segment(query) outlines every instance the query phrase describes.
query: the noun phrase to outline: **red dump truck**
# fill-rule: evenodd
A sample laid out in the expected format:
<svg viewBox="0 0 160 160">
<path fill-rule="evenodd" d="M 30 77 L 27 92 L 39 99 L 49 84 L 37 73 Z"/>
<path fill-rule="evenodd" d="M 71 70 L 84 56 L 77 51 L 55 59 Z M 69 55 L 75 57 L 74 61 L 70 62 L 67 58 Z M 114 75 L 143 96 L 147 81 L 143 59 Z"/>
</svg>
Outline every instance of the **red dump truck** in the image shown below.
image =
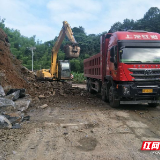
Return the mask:
<svg viewBox="0 0 160 160">
<path fill-rule="evenodd" d="M 160 102 L 159 98 L 160 96 L 160 34 L 152 32 L 130 30 L 126 31 L 120 31 L 112 33 L 108 33 L 101 36 L 100 41 L 100 53 L 97 54 L 89 58 L 84 60 L 84 75 L 87 79 L 87 90 L 90 92 L 100 92 L 103 100 L 108 101 L 112 107 L 117 107 L 121 104 L 139 104 L 148 103 L 149 106 L 154 107 L 158 106 Z"/>
</svg>

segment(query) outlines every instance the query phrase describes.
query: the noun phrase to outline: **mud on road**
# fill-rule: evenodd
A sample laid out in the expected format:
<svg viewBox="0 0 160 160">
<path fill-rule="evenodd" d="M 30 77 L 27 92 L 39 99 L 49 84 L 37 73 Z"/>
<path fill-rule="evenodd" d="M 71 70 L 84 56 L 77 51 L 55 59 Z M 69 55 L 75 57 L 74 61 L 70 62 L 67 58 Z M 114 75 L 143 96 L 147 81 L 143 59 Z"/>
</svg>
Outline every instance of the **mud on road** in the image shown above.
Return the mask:
<svg viewBox="0 0 160 160">
<path fill-rule="evenodd" d="M 31 117 L 29 122 L 24 122 L 21 129 L 1 130 L 0 135 L 0 159 L 15 160 L 70 160 L 76 159 L 77 160 L 90 160 L 118 159 L 127 160 L 134 159 L 138 160 L 141 159 L 145 160 L 156 159 L 160 159 L 160 156 L 153 154 L 149 151 L 141 151 L 142 141 L 153 140 L 160 141 L 160 113 L 159 115 L 160 107 L 154 108 L 150 108 L 146 105 L 121 106 L 120 108 L 116 109 L 112 108 L 106 103 L 102 101 L 100 97 L 94 94 L 89 94 L 83 89 L 74 88 L 72 94 L 59 94 L 48 97 L 39 98 L 38 106 L 32 105 L 27 112 Z M 38 107 L 44 103 L 48 103 L 48 107 L 44 108 L 40 108 Z"/>
</svg>

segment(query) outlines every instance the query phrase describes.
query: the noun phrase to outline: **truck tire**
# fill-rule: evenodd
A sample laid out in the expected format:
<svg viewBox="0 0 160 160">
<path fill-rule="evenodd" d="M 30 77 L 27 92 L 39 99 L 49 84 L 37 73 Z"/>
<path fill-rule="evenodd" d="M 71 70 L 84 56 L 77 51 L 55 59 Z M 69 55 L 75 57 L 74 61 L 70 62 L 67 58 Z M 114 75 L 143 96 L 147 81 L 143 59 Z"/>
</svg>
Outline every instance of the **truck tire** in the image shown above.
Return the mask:
<svg viewBox="0 0 160 160">
<path fill-rule="evenodd" d="M 91 86 L 91 80 L 89 80 L 88 83 L 88 90 L 91 94 L 95 92 L 94 91 Z"/>
<path fill-rule="evenodd" d="M 89 80 L 87 78 L 86 89 L 89 93 Z"/>
<path fill-rule="evenodd" d="M 102 100 L 106 102 L 110 101 L 109 100 L 107 95 L 107 91 L 105 90 L 107 90 L 107 86 L 106 82 L 102 84 L 101 91 Z"/>
<path fill-rule="evenodd" d="M 110 106 L 116 108 L 117 106 L 118 108 L 120 104 L 120 100 L 118 99 L 116 99 L 116 94 L 115 90 L 113 86 L 111 86 L 109 90 L 109 100 Z"/>
<path fill-rule="evenodd" d="M 160 103 L 148 103 L 149 107 L 156 108 L 159 104 Z"/>
</svg>

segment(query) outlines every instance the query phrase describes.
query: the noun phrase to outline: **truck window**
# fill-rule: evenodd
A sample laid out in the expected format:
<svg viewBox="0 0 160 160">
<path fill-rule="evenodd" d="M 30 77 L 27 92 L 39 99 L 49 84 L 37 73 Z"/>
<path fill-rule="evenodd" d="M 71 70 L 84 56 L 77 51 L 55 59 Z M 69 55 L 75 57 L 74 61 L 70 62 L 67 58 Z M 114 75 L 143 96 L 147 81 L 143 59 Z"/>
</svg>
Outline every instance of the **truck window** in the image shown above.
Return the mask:
<svg viewBox="0 0 160 160">
<path fill-rule="evenodd" d="M 120 57 L 120 62 L 127 63 L 160 63 L 160 48 L 124 48 L 119 51 Z"/>
</svg>

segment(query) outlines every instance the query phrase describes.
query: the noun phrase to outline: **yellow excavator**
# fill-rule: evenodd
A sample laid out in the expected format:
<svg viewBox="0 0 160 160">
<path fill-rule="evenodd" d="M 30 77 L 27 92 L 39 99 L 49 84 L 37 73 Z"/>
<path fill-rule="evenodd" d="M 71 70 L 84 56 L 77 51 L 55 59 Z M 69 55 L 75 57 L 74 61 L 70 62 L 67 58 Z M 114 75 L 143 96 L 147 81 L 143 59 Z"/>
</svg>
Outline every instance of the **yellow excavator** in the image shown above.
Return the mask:
<svg viewBox="0 0 160 160">
<path fill-rule="evenodd" d="M 61 60 L 57 61 L 57 55 L 63 40 L 64 40 L 66 34 L 71 43 L 71 44 L 66 45 L 64 49 L 66 59 L 75 58 L 79 57 L 80 52 L 80 48 L 77 43 L 73 35 L 73 33 L 70 26 L 69 25 L 67 21 L 63 21 L 63 26 L 59 34 L 59 36 L 52 50 L 51 62 L 51 66 L 50 69 L 44 69 L 37 71 L 36 75 L 37 79 L 44 80 L 64 80 L 71 79 L 71 75 L 70 64 L 69 60 Z"/>
</svg>

